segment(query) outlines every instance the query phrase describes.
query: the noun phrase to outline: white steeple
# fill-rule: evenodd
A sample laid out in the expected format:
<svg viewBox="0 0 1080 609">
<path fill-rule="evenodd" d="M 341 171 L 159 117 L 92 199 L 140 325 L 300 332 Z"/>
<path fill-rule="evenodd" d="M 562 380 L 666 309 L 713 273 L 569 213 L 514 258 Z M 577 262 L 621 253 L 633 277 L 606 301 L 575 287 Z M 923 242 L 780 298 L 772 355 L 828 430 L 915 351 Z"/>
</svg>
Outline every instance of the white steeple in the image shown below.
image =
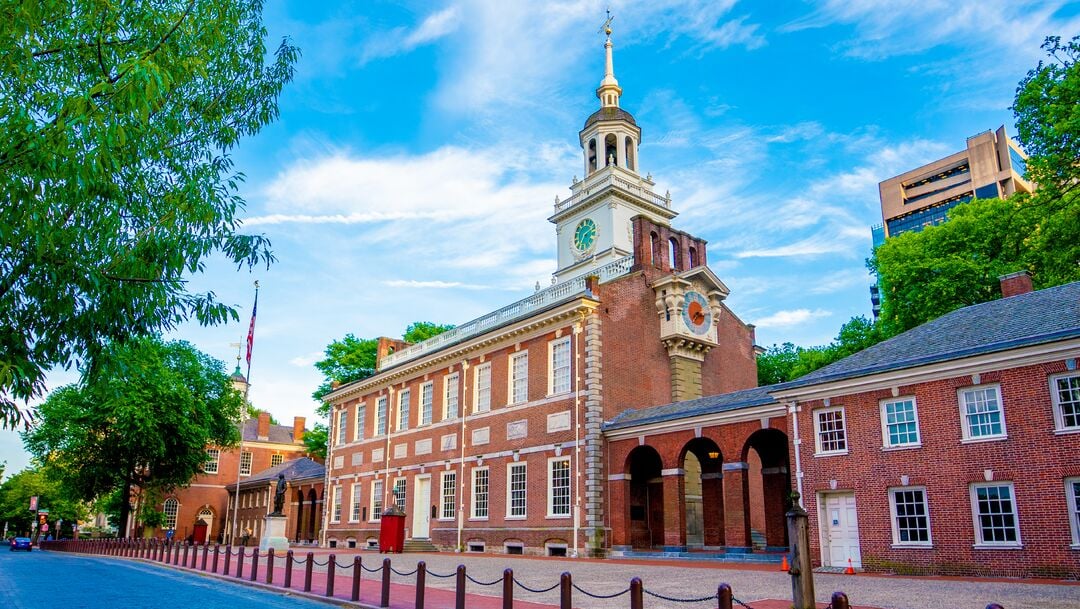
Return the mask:
<svg viewBox="0 0 1080 609">
<path fill-rule="evenodd" d="M 622 91 L 618 84 L 614 74 L 613 63 L 613 44 L 611 38 L 611 22 L 613 18 L 608 10 L 608 16 L 603 28 L 606 35 L 605 50 L 605 73 L 600 85 L 596 92 L 597 97 L 601 100 L 601 108 L 617 108 L 619 105 L 619 97 Z"/>
</svg>

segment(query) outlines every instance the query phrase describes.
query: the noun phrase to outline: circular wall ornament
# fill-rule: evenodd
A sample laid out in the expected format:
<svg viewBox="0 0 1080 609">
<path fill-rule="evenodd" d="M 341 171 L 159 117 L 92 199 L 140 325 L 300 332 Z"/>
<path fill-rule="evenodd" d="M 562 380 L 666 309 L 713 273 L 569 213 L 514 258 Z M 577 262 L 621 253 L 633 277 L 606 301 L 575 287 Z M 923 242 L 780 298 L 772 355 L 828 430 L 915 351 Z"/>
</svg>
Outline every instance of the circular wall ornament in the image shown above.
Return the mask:
<svg viewBox="0 0 1080 609">
<path fill-rule="evenodd" d="M 711 327 L 711 311 L 707 300 L 701 293 L 694 291 L 687 291 L 684 296 L 683 320 L 687 327 L 694 333 L 698 335 L 703 335 L 709 331 Z"/>
<path fill-rule="evenodd" d="M 597 233 L 597 225 L 592 219 L 586 218 L 578 223 L 575 229 L 573 239 L 573 245 L 579 252 L 584 253 L 589 251 L 595 246 Z"/>
</svg>

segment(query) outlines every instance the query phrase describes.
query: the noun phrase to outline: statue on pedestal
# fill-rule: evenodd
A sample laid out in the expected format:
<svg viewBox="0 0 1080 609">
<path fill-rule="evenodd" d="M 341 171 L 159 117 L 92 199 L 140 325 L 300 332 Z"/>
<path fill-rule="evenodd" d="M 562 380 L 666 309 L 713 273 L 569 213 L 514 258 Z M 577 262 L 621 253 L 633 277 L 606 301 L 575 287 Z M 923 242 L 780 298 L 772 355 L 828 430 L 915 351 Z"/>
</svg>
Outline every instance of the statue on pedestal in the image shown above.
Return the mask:
<svg viewBox="0 0 1080 609">
<path fill-rule="evenodd" d="M 274 509 L 271 515 L 281 516 L 285 498 L 286 488 L 286 483 L 284 473 L 279 473 L 274 499 Z"/>
</svg>

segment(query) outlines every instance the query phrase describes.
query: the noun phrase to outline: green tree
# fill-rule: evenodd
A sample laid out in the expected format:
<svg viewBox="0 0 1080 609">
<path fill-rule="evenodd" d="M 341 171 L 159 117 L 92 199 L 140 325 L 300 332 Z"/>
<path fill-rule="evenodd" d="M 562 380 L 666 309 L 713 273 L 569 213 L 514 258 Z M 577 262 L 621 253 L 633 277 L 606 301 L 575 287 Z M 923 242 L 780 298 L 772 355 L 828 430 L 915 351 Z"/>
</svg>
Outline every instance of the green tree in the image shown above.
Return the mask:
<svg viewBox="0 0 1080 609">
<path fill-rule="evenodd" d="M 790 381 L 862 350 L 887 338 L 881 326 L 862 316 L 852 318 L 842 326 L 835 340 L 828 345 L 805 348 L 796 346 L 789 342 L 779 346 L 773 345 L 757 358 L 758 382 L 760 386 Z"/>
<path fill-rule="evenodd" d="M 34 464 L 29 467 L 13 475 L 0 486 L 0 520 L 8 523 L 10 532 L 31 533 L 33 528 L 34 513 L 29 510 L 30 498 L 36 496 L 38 500 L 38 506 L 49 511 L 48 519 L 50 523 L 62 520 L 66 523 L 73 523 L 88 518 L 89 512 L 85 504 L 67 495 L 61 485 L 56 471 L 48 466 Z"/>
<path fill-rule="evenodd" d="M 325 461 L 327 453 L 328 437 L 328 426 L 317 422 L 310 431 L 306 432 L 303 437 L 303 442 L 309 456 L 320 461 Z"/>
<path fill-rule="evenodd" d="M 299 50 L 285 40 L 268 56 L 260 0 L 216 0 L 114 3 L 96 0 L 0 1 L 0 190 L 0 426 L 13 427 L 30 417 L 15 404 L 42 395 L 46 370 L 94 357 L 101 346 L 128 337 L 171 330 L 188 318 L 215 325 L 238 315 L 210 293 L 190 292 L 185 277 L 203 270 L 209 259 L 220 257 L 241 266 L 269 265 L 273 258 L 265 237 L 241 234 L 239 184 L 244 177 L 233 170 L 229 152 L 243 136 L 254 134 L 278 116 L 277 96 L 292 76 Z"/>
<path fill-rule="evenodd" d="M 454 325 L 444 324 L 436 324 L 432 322 L 414 322 L 408 326 L 403 336 L 403 341 L 413 344 L 418 343 L 443 333 L 455 327 Z"/>
<path fill-rule="evenodd" d="M 223 363 L 202 353 L 184 341 L 163 342 L 155 337 L 145 337 L 107 346 L 84 371 L 80 383 L 55 390 L 39 408 L 39 417 L 23 436 L 27 449 L 43 462 L 53 464 L 71 495 L 87 501 L 115 492 L 119 499 L 118 527 L 122 536 L 127 529 L 129 501 L 135 491 L 165 490 L 186 484 L 204 468 L 207 445 L 232 446 L 238 441 L 236 421 L 244 409 L 244 398 L 233 389 Z"/>
</svg>

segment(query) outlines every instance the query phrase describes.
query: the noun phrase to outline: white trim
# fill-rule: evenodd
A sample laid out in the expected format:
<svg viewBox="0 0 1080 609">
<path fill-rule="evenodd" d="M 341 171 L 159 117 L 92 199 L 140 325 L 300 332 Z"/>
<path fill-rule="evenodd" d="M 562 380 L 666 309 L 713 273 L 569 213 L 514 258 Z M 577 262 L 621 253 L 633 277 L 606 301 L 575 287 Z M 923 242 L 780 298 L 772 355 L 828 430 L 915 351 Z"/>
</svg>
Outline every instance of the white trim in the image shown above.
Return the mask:
<svg viewBox="0 0 1080 609">
<path fill-rule="evenodd" d="M 359 401 L 356 405 L 356 413 L 354 417 L 354 442 L 363 440 L 363 436 L 366 425 L 366 401 Z"/>
<path fill-rule="evenodd" d="M 510 354 L 508 359 L 507 376 L 507 401 L 508 405 L 515 405 L 525 403 L 529 401 L 529 373 L 528 350 L 523 350 L 518 352 Z M 524 375 L 520 380 L 524 386 L 524 399 L 517 399 L 516 392 L 515 378 L 514 378 L 516 366 L 519 360 L 524 360 Z"/>
<path fill-rule="evenodd" d="M 396 424 L 395 431 L 398 432 L 407 431 L 410 427 L 410 419 L 412 414 L 411 399 L 411 387 L 406 387 L 398 391 Z"/>
<path fill-rule="evenodd" d="M 460 382 L 461 376 L 457 371 L 443 376 L 442 407 L 442 418 L 440 422 L 455 420 L 461 416 L 461 393 Z M 452 414 L 449 409 L 449 392 L 452 387 L 454 391 L 455 410 Z"/>
<path fill-rule="evenodd" d="M 1007 439 L 1005 408 L 1000 384 L 990 383 L 991 384 L 968 386 L 957 389 L 957 402 L 960 416 L 961 438 L 962 443 L 971 443 Z M 991 390 L 995 393 L 998 417 L 1000 425 L 1000 432 L 976 436 L 972 436 L 968 418 L 967 405 L 965 397 L 965 392 L 985 392 Z"/>
<path fill-rule="evenodd" d="M 390 420 L 389 406 L 389 395 L 376 396 L 375 428 L 372 438 L 378 438 L 388 434 Z"/>
<path fill-rule="evenodd" d="M 698 427 L 709 427 L 732 424 L 749 421 L 758 421 L 764 417 L 772 418 L 779 417 L 785 418 L 789 410 L 781 404 L 767 404 L 765 405 L 731 411 L 677 419 L 643 425 L 638 425 L 612 430 L 605 431 L 604 436 L 611 440 L 617 440 L 642 437 L 677 431 L 692 430 Z"/>
<path fill-rule="evenodd" d="M 488 520 L 491 512 L 491 479 L 489 466 L 478 466 L 471 469 L 470 503 L 469 520 Z M 481 516 L 477 514 L 477 473 L 481 471 L 486 472 L 486 481 L 484 495 L 486 500 L 485 511 L 485 515 Z"/>
<path fill-rule="evenodd" d="M 207 458 L 202 469 L 204 474 L 215 474 L 219 473 L 220 467 L 220 460 L 221 450 L 217 448 L 208 448 L 206 451 Z M 212 462 L 213 466 L 213 470 L 212 471 L 208 468 Z M 210 454 L 212 452 L 216 454 L 211 458 Z"/>
<path fill-rule="evenodd" d="M 346 443 L 348 425 L 347 425 L 349 410 L 347 407 L 341 409 L 336 412 L 335 441 L 335 446 L 340 446 Z"/>
<path fill-rule="evenodd" d="M 506 470 L 505 487 L 506 491 L 505 504 L 505 520 L 523 520 L 527 518 L 528 510 L 528 473 L 527 462 L 521 461 L 519 462 L 510 462 L 506 464 Z M 524 494 L 522 498 L 523 504 L 523 513 L 516 515 L 512 514 L 513 500 L 512 502 L 513 476 L 512 470 L 519 467 L 524 469 L 524 486 L 522 490 Z"/>
<path fill-rule="evenodd" d="M 879 401 L 879 410 L 882 438 L 882 446 L 883 450 L 890 450 L 922 447 L 922 437 L 919 422 L 917 401 L 915 395 L 910 396 L 903 396 L 886 398 Z M 910 402 L 915 426 L 915 441 L 894 444 L 890 443 L 891 436 L 889 432 L 887 420 L 887 406 L 905 402 Z"/>
<path fill-rule="evenodd" d="M 573 392 L 573 356 L 571 344 L 571 335 L 559 337 L 548 342 L 548 349 L 547 366 L 548 370 L 547 395 L 551 396 L 567 394 Z M 566 386 L 566 390 L 556 391 L 555 364 L 555 349 L 558 347 L 565 347 L 567 360 L 566 369 L 567 371 L 565 376 Z"/>
<path fill-rule="evenodd" d="M 972 520 L 974 531 L 974 548 L 1018 548 L 1022 546 L 1017 500 L 1014 484 L 1010 481 L 995 481 L 993 482 L 973 483 L 969 486 Z M 1016 540 L 1012 541 L 995 542 L 983 540 L 982 529 L 979 519 L 977 488 L 1005 487 L 1009 488 L 1010 496 L 1009 501 L 1012 508 L 1011 514 L 1013 518 Z"/>
<path fill-rule="evenodd" d="M 1063 434 L 1080 432 L 1080 424 L 1073 426 L 1065 426 L 1064 421 L 1064 417 L 1060 402 L 1060 395 L 1056 384 L 1059 379 L 1074 378 L 1080 379 L 1080 372 L 1073 371 L 1053 375 L 1048 379 L 1053 409 L 1053 413 L 1055 424 L 1055 432 Z"/>
<path fill-rule="evenodd" d="M 474 367 L 473 406 L 473 413 L 490 412 L 492 404 L 492 393 L 491 374 L 492 366 L 490 360 Z M 482 404 L 480 399 L 481 395 L 481 374 L 484 374 L 486 381 L 486 404 Z"/>
<path fill-rule="evenodd" d="M 1066 496 L 1067 508 L 1072 536 L 1071 541 L 1071 547 L 1075 549 L 1080 548 L 1080 487 L 1074 490 L 1073 485 L 1080 485 L 1080 477 L 1069 477 L 1064 480 Z"/>
<path fill-rule="evenodd" d="M 331 506 L 331 514 L 330 523 L 340 523 L 341 521 L 342 510 L 343 488 L 339 483 L 333 486 L 333 492 L 331 496 L 332 505 Z"/>
<path fill-rule="evenodd" d="M 368 522 L 381 522 L 381 513 L 385 508 L 383 501 L 383 497 L 385 493 L 385 478 L 378 478 L 372 480 L 370 484 L 371 490 L 369 502 L 369 507 Z M 376 502 L 378 502 L 378 509 L 376 509 Z"/>
<path fill-rule="evenodd" d="M 460 490 L 457 478 L 457 470 L 442 471 L 439 481 L 439 506 L 436 521 L 452 522 L 455 520 L 457 509 L 457 497 Z M 451 515 L 446 517 L 445 513 L 446 501 L 447 495 L 445 494 L 446 478 L 454 476 L 454 492 L 450 497 L 450 506 Z"/>
<path fill-rule="evenodd" d="M 417 428 L 429 426 L 434 422 L 434 381 L 428 381 L 421 384 L 420 389 L 420 394 L 418 416 L 418 421 Z M 425 403 L 427 407 L 426 412 L 428 421 L 424 422 L 425 412 Z M 425 402 L 425 389 L 427 393 L 428 400 Z"/>
<path fill-rule="evenodd" d="M 358 523 L 361 519 L 362 482 L 353 482 L 351 486 L 350 509 L 348 523 Z"/>
<path fill-rule="evenodd" d="M 813 409 L 813 416 L 815 447 L 815 456 L 825 456 L 844 455 L 848 454 L 850 445 L 845 411 L 843 406 L 834 406 L 832 407 Z M 839 411 L 840 415 L 840 430 L 843 435 L 842 439 L 843 445 L 843 449 L 823 450 L 822 443 L 821 415 L 827 414 Z"/>
<path fill-rule="evenodd" d="M 923 548 L 932 547 L 933 543 L 932 529 L 930 519 L 929 501 L 926 486 L 901 486 L 887 488 L 890 513 L 890 520 L 892 535 L 892 547 L 901 548 Z M 922 493 L 922 503 L 925 513 L 927 537 L 927 541 L 900 541 L 899 536 L 899 527 L 896 503 L 895 492 L 906 492 L 909 491 L 918 491 Z"/>
<path fill-rule="evenodd" d="M 547 512 L 546 517 L 550 519 L 567 519 L 571 518 L 573 511 L 573 501 L 572 503 L 574 481 L 571 472 L 570 455 L 551 457 L 547 459 L 546 485 L 547 493 Z M 567 501 L 566 506 L 567 512 L 558 514 L 554 513 L 554 487 L 553 483 L 554 473 L 554 466 L 556 462 L 564 462 L 566 465 L 568 485 L 567 488 Z"/>
<path fill-rule="evenodd" d="M 394 505 L 407 512 L 407 510 L 409 503 L 407 498 L 408 490 L 408 482 L 406 477 L 402 476 L 399 476 L 394 478 L 390 495 L 394 502 Z M 400 487 L 400 502 L 399 500 L 398 487 Z"/>
</svg>

